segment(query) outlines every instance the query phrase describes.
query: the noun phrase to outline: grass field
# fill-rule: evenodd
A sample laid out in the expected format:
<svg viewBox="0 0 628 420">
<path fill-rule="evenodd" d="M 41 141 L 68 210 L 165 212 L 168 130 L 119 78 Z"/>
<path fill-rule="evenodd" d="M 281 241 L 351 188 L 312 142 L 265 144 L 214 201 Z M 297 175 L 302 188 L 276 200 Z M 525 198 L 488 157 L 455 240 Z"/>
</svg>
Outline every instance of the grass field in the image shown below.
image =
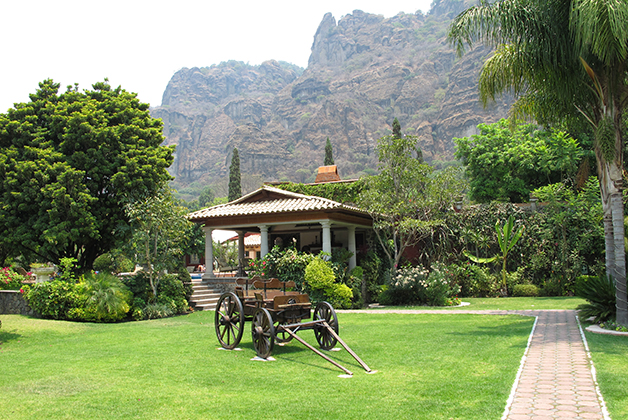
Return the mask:
<svg viewBox="0 0 628 420">
<path fill-rule="evenodd" d="M 429 307 L 421 306 L 395 307 L 395 309 L 410 309 L 457 310 L 532 310 L 555 309 L 576 309 L 577 306 L 587 302 L 583 299 L 574 297 L 508 297 L 504 298 L 462 298 L 462 301 L 471 305 L 456 307 Z"/>
<path fill-rule="evenodd" d="M 628 419 L 628 337 L 624 336 L 615 336 L 598 334 L 586 332 L 586 336 L 595 368 L 600 389 L 605 400 L 612 419 L 615 420 Z"/>
<path fill-rule="evenodd" d="M 159 320 L 113 324 L 74 323 L 36 319 L 14 315 L 0 315 L 0 419 L 250 419 L 500 419 L 532 326 L 533 318 L 517 316 L 470 315 L 442 316 L 437 313 L 420 315 L 339 313 L 341 336 L 377 374 L 367 375 L 346 351 L 327 353 L 355 373 L 349 380 L 338 377 L 342 372 L 296 342 L 274 349 L 275 362 L 250 361 L 255 356 L 247 326 L 240 352 L 219 350 L 213 327 L 213 312 L 200 312 L 189 315 Z M 587 338 L 595 365 L 599 384 L 613 420 L 628 419 L 628 338 L 587 333 Z M 583 301 L 576 298 L 526 298 L 466 299 L 471 305 L 458 309 L 574 309 Z M 316 344 L 311 330 L 299 334 L 310 343 Z"/>
<path fill-rule="evenodd" d="M 439 315 L 357 314 L 339 314 L 340 335 L 377 374 L 367 375 L 346 351 L 330 352 L 331 356 L 355 373 L 351 379 L 339 378 L 342 372 L 298 343 L 274 348 L 275 362 L 250 361 L 255 355 L 249 333 L 245 334 L 240 351 L 219 351 L 213 327 L 213 312 L 200 312 L 189 315 L 160 320 L 114 324 L 94 324 L 41 320 L 14 315 L 2 315 L 3 326 L 0 330 L 0 419 L 250 419 L 498 419 L 503 411 L 533 323 L 533 317 L 466 315 L 444 317 Z M 315 345 L 313 332 L 305 331 L 299 335 Z"/>
</svg>

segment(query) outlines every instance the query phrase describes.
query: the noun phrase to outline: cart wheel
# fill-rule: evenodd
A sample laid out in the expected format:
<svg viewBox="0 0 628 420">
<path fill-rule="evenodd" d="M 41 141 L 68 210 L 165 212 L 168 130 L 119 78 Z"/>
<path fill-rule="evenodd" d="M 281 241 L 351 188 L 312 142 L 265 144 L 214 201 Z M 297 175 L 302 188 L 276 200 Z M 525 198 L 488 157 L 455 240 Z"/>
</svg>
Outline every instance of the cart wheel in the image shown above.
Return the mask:
<svg viewBox="0 0 628 420">
<path fill-rule="evenodd" d="M 252 338 L 254 347 L 257 353 L 257 356 L 264 359 L 268 358 L 271 354 L 274 346 L 275 334 L 272 317 L 267 309 L 263 308 L 256 309 L 253 319 L 252 326 Z"/>
<path fill-rule="evenodd" d="M 215 328 L 218 340 L 224 349 L 234 349 L 240 343 L 243 333 L 245 320 L 243 306 L 239 298 L 232 292 L 222 294 L 216 306 L 215 315 Z"/>
<path fill-rule="evenodd" d="M 325 320 L 329 326 L 333 329 L 336 334 L 338 334 L 339 328 L 336 313 L 331 304 L 322 300 L 316 306 L 313 317 L 313 320 Z M 314 328 L 315 337 L 321 349 L 326 350 L 330 350 L 337 344 L 337 339 L 330 333 L 328 329 L 323 326 L 315 325 Z"/>
<path fill-rule="evenodd" d="M 281 323 L 277 322 L 274 323 L 275 335 L 275 341 L 280 344 L 282 344 L 290 342 L 293 338 L 290 334 L 284 331 L 278 332 L 279 328 L 278 328 Z"/>
</svg>

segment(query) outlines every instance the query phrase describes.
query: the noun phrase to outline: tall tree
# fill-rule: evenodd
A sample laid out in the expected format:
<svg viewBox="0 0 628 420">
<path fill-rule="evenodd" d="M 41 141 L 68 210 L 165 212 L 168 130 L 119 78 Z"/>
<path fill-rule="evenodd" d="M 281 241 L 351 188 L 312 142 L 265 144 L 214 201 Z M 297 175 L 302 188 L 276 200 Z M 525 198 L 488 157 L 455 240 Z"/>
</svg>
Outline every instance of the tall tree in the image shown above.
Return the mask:
<svg viewBox="0 0 628 420">
<path fill-rule="evenodd" d="M 12 254 L 57 263 L 64 257 L 75 258 L 82 270 L 90 270 L 95 258 L 129 239 L 128 218 L 124 210 L 125 204 L 155 193 L 171 178 L 167 171 L 173 160 L 173 148 L 160 146 L 163 141 L 161 121 L 150 117 L 148 105 L 140 102 L 135 95 L 119 88 L 113 89 L 106 81 L 92 85 L 94 89 L 81 92 L 76 88 L 58 95 L 59 84 L 45 79 L 36 93 L 30 95 L 31 102 L 17 104 L 5 114 L 0 114 L 0 226 L 2 246 L 11 250 Z"/>
<path fill-rule="evenodd" d="M 513 115 L 529 115 L 542 124 L 563 122 L 583 116 L 595 129 L 595 152 L 603 206 L 606 244 L 606 269 L 616 280 L 617 322 L 628 326 L 628 306 L 626 294 L 626 275 L 624 243 L 622 188 L 623 151 L 622 122 L 624 110 L 628 102 L 628 2 L 619 0 L 504 0 L 489 4 L 484 2 L 461 13 L 451 25 L 449 38 L 462 54 L 466 45 L 472 46 L 477 41 L 496 47 L 494 55 L 484 64 L 480 77 L 480 95 L 484 103 L 507 90 L 519 97 L 513 108 Z"/>
<path fill-rule="evenodd" d="M 184 248 L 195 246 L 189 242 L 188 236 L 192 233 L 192 223 L 184 217 L 188 212 L 186 208 L 177 204 L 169 190 L 163 190 L 156 194 L 126 206 L 126 211 L 131 222 L 133 237 L 130 243 L 138 262 L 145 265 L 149 276 L 149 281 L 153 294 L 153 299 L 157 298 L 159 282 L 165 271 L 176 272 L 182 260 Z"/>
<path fill-rule="evenodd" d="M 324 166 L 334 165 L 333 152 L 331 143 L 329 139 L 329 137 L 327 137 L 325 149 Z"/>
<path fill-rule="evenodd" d="M 535 124 L 509 124 L 505 119 L 493 124 L 478 124 L 479 134 L 459 139 L 455 137 L 456 150 L 455 157 L 461 159 L 470 182 L 469 196 L 471 200 L 483 203 L 496 200 L 515 202 L 527 201 L 530 192 L 536 188 L 575 177 L 579 163 L 584 154 L 577 140 L 558 130 L 542 130 Z"/>
<path fill-rule="evenodd" d="M 229 175 L 229 184 L 228 201 L 233 201 L 242 196 L 241 182 L 240 163 L 238 148 L 234 148 L 231 161 Z"/>
<path fill-rule="evenodd" d="M 212 205 L 213 202 L 215 197 L 215 194 L 212 188 L 208 186 L 202 190 L 198 200 L 199 206 L 201 208 Z"/>
<path fill-rule="evenodd" d="M 378 140 L 377 150 L 379 158 L 379 174 L 365 179 L 365 186 L 358 198 L 358 204 L 370 213 L 374 221 L 374 230 L 391 263 L 391 267 L 397 268 L 406 248 L 412 246 L 431 233 L 432 229 L 441 224 L 439 217 L 443 209 L 451 206 L 454 196 L 460 195 L 464 189 L 464 185 L 456 180 L 450 170 L 435 174 L 431 167 L 417 159 L 416 136 L 402 136 L 398 125 L 393 125 L 393 135 L 385 136 Z"/>
</svg>

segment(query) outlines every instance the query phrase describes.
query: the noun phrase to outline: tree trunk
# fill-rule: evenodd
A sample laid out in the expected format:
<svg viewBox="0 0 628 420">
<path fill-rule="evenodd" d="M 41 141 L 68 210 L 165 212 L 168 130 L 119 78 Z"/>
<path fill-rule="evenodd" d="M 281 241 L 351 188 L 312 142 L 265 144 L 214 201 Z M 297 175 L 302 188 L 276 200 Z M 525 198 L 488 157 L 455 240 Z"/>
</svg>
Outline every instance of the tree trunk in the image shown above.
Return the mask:
<svg viewBox="0 0 628 420">
<path fill-rule="evenodd" d="M 596 156 L 598 160 L 598 172 L 600 180 L 602 202 L 604 211 L 604 226 L 607 275 L 611 275 L 614 279 L 616 284 L 616 319 L 618 324 L 628 326 L 628 311 L 626 287 L 626 274 L 623 212 L 622 189 L 622 180 L 621 162 L 605 162 L 596 149 Z"/>
<path fill-rule="evenodd" d="M 628 325 L 628 311 L 626 299 L 626 277 L 625 254 L 624 234 L 623 211 L 623 205 L 621 192 L 612 195 L 611 200 L 613 219 L 613 229 L 615 252 L 615 267 L 616 297 L 617 323 L 624 325 Z"/>
<path fill-rule="evenodd" d="M 615 267 L 614 230 L 613 226 L 611 202 L 611 190 L 612 188 L 608 164 L 604 163 L 600 163 L 601 157 L 598 157 L 598 173 L 600 186 L 601 198 L 603 209 L 603 215 L 605 243 L 605 265 L 607 275 L 614 275 Z"/>
</svg>

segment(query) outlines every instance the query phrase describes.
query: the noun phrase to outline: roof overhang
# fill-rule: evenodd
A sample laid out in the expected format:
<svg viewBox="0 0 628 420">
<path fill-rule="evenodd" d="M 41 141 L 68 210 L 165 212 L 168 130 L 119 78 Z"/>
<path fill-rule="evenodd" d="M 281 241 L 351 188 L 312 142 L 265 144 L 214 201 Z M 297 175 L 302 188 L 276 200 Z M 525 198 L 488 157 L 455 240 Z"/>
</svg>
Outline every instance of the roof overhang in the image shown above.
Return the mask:
<svg viewBox="0 0 628 420">
<path fill-rule="evenodd" d="M 331 222 L 335 226 L 349 226 L 371 228 L 373 223 L 371 216 L 365 211 L 356 207 L 346 205 L 320 197 L 302 195 L 267 186 L 264 187 L 229 203 L 212 207 L 188 214 L 188 219 L 212 229 L 245 230 L 258 230 L 258 226 L 269 225 L 291 225 L 309 223 Z"/>
</svg>

